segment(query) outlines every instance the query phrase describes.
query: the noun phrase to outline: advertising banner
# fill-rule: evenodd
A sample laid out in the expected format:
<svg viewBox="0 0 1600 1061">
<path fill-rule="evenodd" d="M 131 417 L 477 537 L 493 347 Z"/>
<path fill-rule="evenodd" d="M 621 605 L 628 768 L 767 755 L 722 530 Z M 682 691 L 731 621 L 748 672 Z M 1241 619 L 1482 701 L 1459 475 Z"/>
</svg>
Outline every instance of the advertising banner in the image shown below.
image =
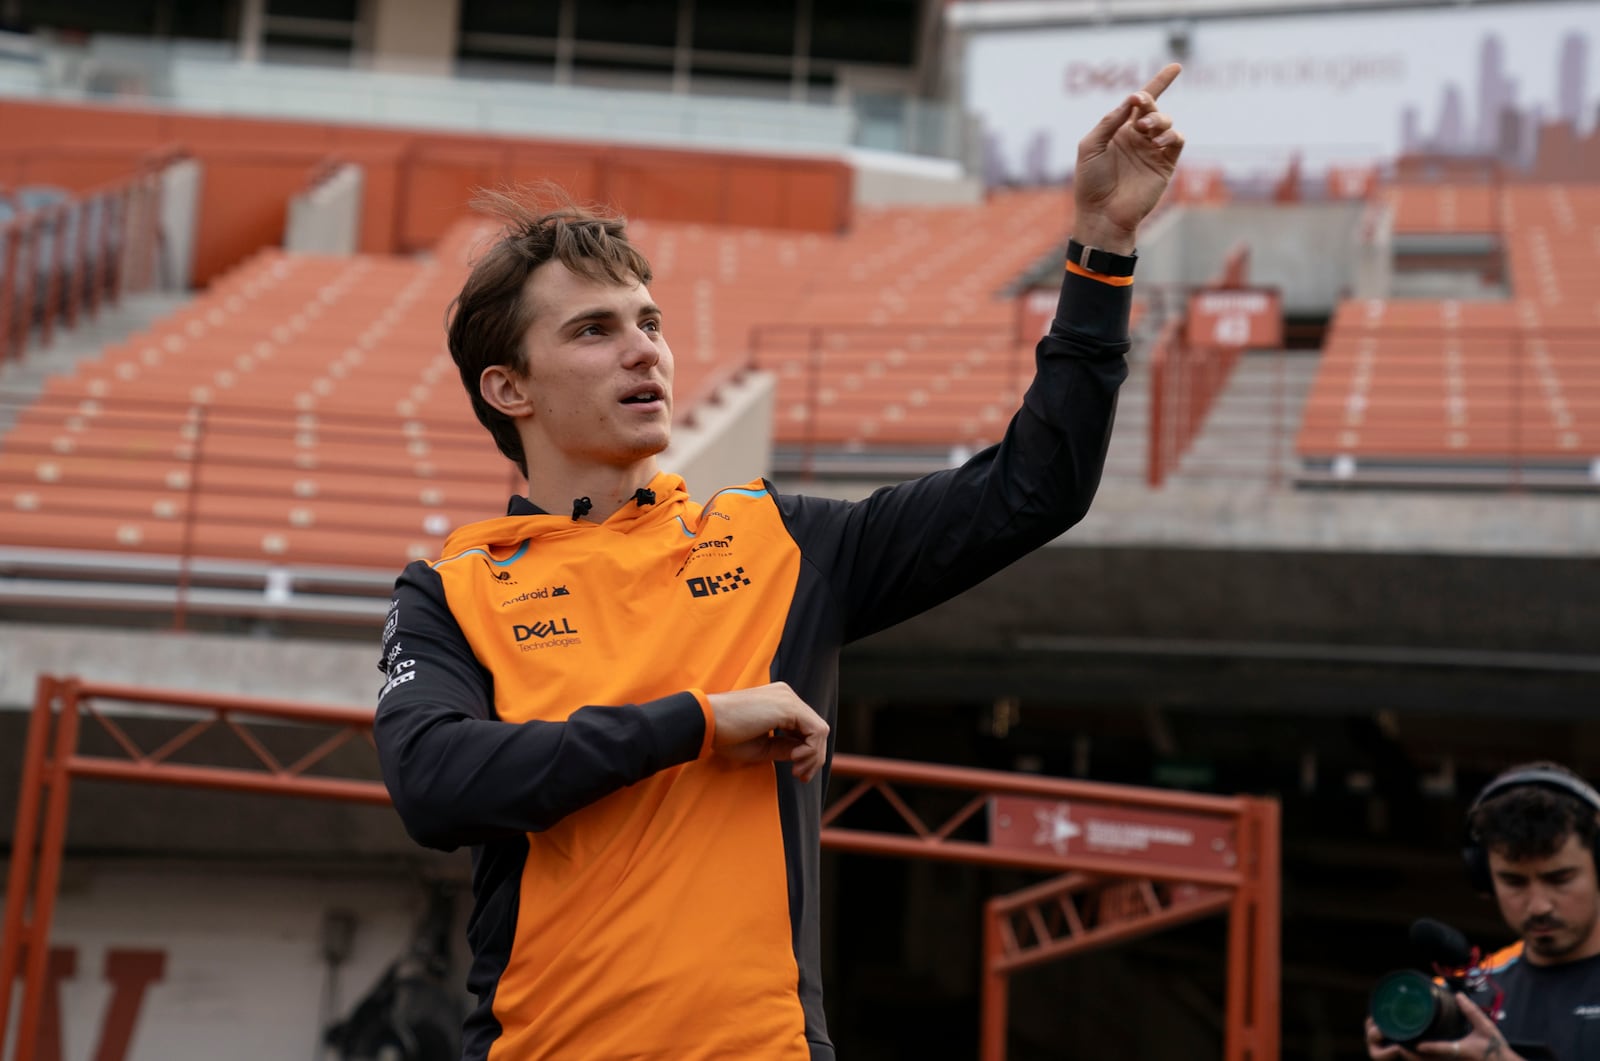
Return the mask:
<svg viewBox="0 0 1600 1061">
<path fill-rule="evenodd" d="M 1586 137 L 1594 128 L 1600 103 L 1600 2 L 1553 2 L 1186 20 L 1019 29 L 990 28 L 968 21 L 964 53 L 964 104 L 982 125 L 989 183 L 1041 183 L 1060 180 L 1074 167 L 1077 140 L 1122 97 L 1138 89 L 1165 63 L 1181 58 L 1185 71 L 1163 100 L 1188 139 L 1184 162 L 1219 167 L 1234 178 L 1281 170 L 1291 155 L 1300 154 L 1308 171 L 1391 160 L 1402 152 L 1488 153 L 1517 168 L 1531 165 L 1552 123 L 1567 137 Z"/>
</svg>

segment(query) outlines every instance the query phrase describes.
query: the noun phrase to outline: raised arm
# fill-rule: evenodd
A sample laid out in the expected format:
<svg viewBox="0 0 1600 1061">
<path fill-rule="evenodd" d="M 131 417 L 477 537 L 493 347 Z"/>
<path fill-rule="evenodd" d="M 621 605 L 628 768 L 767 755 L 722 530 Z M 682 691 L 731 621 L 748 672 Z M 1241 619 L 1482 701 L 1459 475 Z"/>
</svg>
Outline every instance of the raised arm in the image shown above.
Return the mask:
<svg viewBox="0 0 1600 1061">
<path fill-rule="evenodd" d="M 1174 128 L 1171 116 L 1159 110 L 1157 101 L 1182 71 L 1178 64 L 1167 64 L 1142 90 L 1127 97 L 1098 123 L 1080 142 L 1073 183 L 1075 208 L 1074 233 L 1079 242 L 1125 256 L 1134 252 L 1138 227 L 1159 202 L 1171 179 L 1184 145 L 1183 135 Z"/>
<path fill-rule="evenodd" d="M 1065 531 L 1084 516 L 1098 488 L 1113 419 L 1116 391 L 1125 377 L 1131 288 L 1126 277 L 1098 273 L 1075 263 L 1067 267 L 1055 321 L 1036 349 L 1036 375 L 1002 440 L 958 468 L 885 488 L 856 505 L 794 496 L 781 499 L 790 530 L 821 571 L 828 571 L 847 640 L 873 633 L 953 597 Z M 1076 206 L 1073 234 L 1077 242 L 1120 257 L 1132 254 L 1139 224 L 1155 208 L 1170 180 L 1184 141 L 1155 102 L 1180 72 L 1174 63 L 1108 113 L 1081 141 L 1073 189 Z"/>
</svg>

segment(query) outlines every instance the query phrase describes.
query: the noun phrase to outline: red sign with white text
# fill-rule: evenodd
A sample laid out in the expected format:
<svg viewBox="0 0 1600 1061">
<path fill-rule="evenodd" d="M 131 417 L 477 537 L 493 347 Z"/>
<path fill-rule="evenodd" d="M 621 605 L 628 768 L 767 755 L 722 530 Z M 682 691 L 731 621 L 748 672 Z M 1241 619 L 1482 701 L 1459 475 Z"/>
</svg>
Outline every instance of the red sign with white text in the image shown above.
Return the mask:
<svg viewBox="0 0 1600 1061">
<path fill-rule="evenodd" d="M 1191 293 L 1188 304 L 1186 340 L 1189 347 L 1215 347 L 1245 349 L 1281 349 L 1284 340 L 1281 292 L 1270 288 L 1199 289 Z"/>
<path fill-rule="evenodd" d="M 1229 818 L 1190 812 L 1145 810 L 1092 801 L 996 796 L 989 801 L 989 844 L 998 849 L 1026 853 L 1120 858 L 1132 865 L 1156 865 L 1227 871 L 1237 868 L 1237 837 L 1234 823 Z"/>
</svg>

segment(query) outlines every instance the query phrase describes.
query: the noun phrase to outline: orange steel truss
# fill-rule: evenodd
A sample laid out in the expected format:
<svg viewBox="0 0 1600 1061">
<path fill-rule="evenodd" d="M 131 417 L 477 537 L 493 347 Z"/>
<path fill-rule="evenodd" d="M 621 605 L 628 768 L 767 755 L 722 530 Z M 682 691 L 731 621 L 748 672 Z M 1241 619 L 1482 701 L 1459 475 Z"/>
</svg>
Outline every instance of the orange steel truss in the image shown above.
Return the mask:
<svg viewBox="0 0 1600 1061">
<path fill-rule="evenodd" d="M 1054 872 L 1059 876 L 985 904 L 980 1061 L 1004 1061 L 1009 974 L 1035 965 L 1125 941 L 1214 914 L 1229 914 L 1224 1056 L 1227 1061 L 1276 1061 L 1279 1054 L 1279 809 L 1275 800 L 1227 798 L 1018 774 L 838 755 L 831 766 L 836 796 L 824 810 L 822 841 L 832 849 Z M 893 809 L 908 830 L 905 834 L 847 829 L 836 824 L 847 810 L 874 792 Z M 970 794 L 964 805 L 932 823 L 911 809 L 908 788 Z M 982 813 L 989 815 L 986 841 L 958 839 Z M 1020 830 L 1003 819 L 1032 813 Z M 1087 831 L 1082 854 L 1067 850 Z M 847 789 L 836 783 L 847 777 L 858 781 Z M 1073 825 L 1074 812 L 1085 825 Z"/>
<path fill-rule="evenodd" d="M 1008 976 L 1018 970 L 1216 914 L 1229 915 L 1225 1050 L 1226 1061 L 1276 1061 L 1278 1054 L 1279 906 L 1278 807 L 1272 800 L 1215 797 L 837 754 L 832 764 L 834 796 L 823 811 L 822 843 L 835 850 L 933 859 L 1055 873 L 1054 878 L 985 904 L 980 1061 L 1004 1061 Z M 41 677 L 27 737 L 0 947 L 0 1046 L 6 1043 L 13 1011 L 11 986 L 23 979 L 11 1059 L 33 1061 L 40 1042 L 52 918 L 62 868 L 71 782 L 81 778 L 308 797 L 374 804 L 389 802 L 381 782 L 334 775 L 330 755 L 351 743 L 372 745 L 370 710 L 97 683 Z M 203 734 L 229 732 L 256 760 L 250 767 L 218 766 L 179 760 Z M 277 758 L 252 727 L 287 725 L 328 735 L 289 763 Z M 153 749 L 143 748 L 116 718 L 143 712 L 189 724 Z M 847 827 L 842 819 L 877 799 L 892 809 L 905 831 Z M 80 747 L 86 721 L 120 754 L 90 754 Z M 958 809 L 931 822 L 912 805 L 961 801 Z"/>
</svg>

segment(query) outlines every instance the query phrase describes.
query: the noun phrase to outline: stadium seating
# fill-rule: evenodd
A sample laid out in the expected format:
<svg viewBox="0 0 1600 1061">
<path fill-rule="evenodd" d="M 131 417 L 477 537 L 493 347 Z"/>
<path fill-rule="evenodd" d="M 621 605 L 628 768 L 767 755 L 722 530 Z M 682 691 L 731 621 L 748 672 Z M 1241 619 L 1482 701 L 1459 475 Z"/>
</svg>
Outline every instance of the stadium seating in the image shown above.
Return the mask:
<svg viewBox="0 0 1600 1061">
<path fill-rule="evenodd" d="M 409 557 L 436 555 L 450 528 L 498 512 L 519 481 L 473 418 L 444 344 L 443 321 L 474 249 L 493 229 L 480 221 L 453 226 L 430 258 L 308 256 L 264 251 L 237 265 L 182 310 L 47 383 L 0 441 L 0 500 L 6 545 L 184 555 L 263 563 L 392 569 Z M 686 418 L 725 376 L 757 363 L 778 374 L 777 439 L 844 446 L 977 444 L 997 438 L 1031 374 L 1034 336 L 1018 336 L 1015 300 L 997 295 L 1063 238 L 1067 199 L 1055 191 L 998 195 L 981 207 L 868 210 L 845 236 L 640 220 L 632 230 L 656 269 L 651 292 L 663 307 L 676 358 L 678 414 Z"/>
<path fill-rule="evenodd" d="M 501 506 L 510 476 L 485 435 L 474 426 L 442 342 L 442 309 L 461 281 L 459 261 L 296 257 L 274 252 L 257 255 L 153 330 L 107 348 L 69 377 L 55 377 L 17 418 L 0 451 L 0 479 L 7 545 L 196 555 L 223 559 L 392 567 L 397 559 L 436 551 L 445 531 Z"/>
<path fill-rule="evenodd" d="M 979 445 L 996 440 L 1031 375 L 1035 335 L 1018 335 L 1016 303 L 996 294 L 1063 241 L 1070 202 L 1057 190 L 997 194 L 980 208 L 888 208 L 861 211 L 854 229 L 836 242 L 810 283 L 754 342 L 757 362 L 778 372 L 777 442 L 870 446 L 874 444 Z M 809 414 L 814 395 L 818 412 Z"/>
<path fill-rule="evenodd" d="M 1393 212 L 1395 233 L 1429 234 L 1494 233 L 1500 228 L 1494 215 L 1497 191 L 1490 185 L 1447 184 L 1399 184 L 1388 189 L 1385 196 Z"/>
<path fill-rule="evenodd" d="M 1495 233 L 1505 248 L 1512 299 L 1498 302 L 1375 300 L 1342 304 L 1330 328 L 1319 373 L 1305 409 L 1297 450 L 1308 464 L 1336 460 L 1486 467 L 1533 465 L 1587 473 L 1600 454 L 1600 315 L 1600 260 L 1600 186 L 1526 184 L 1495 189 L 1481 185 L 1427 187 L 1409 184 L 1395 191 L 1396 230 L 1412 233 Z"/>
</svg>

